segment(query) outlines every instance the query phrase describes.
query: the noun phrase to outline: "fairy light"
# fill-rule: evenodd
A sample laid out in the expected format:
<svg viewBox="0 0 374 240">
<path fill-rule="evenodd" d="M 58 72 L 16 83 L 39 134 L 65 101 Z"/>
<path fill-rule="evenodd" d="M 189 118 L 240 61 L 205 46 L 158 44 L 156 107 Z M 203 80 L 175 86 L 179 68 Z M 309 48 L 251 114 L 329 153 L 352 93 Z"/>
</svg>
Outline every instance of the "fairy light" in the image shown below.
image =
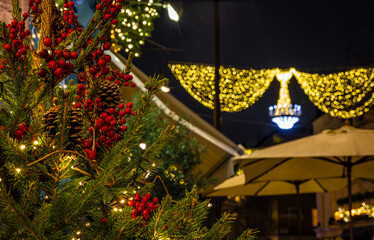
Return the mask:
<svg viewBox="0 0 374 240">
<path fill-rule="evenodd" d="M 351 214 L 352 217 L 361 216 L 366 216 L 370 218 L 374 218 L 374 206 L 372 206 L 364 202 L 362 202 L 361 207 L 354 209 L 352 209 Z M 343 208 L 338 208 L 338 210 L 334 213 L 334 217 L 336 221 L 340 221 L 349 222 L 350 218 L 349 215 L 349 211 L 348 211 Z"/>
<path fill-rule="evenodd" d="M 21 145 L 20 148 L 22 150 L 23 150 L 27 147 L 25 145 Z"/>
<path fill-rule="evenodd" d="M 123 199 L 119 202 L 122 204 L 126 203 L 125 202 L 125 200 Z"/>
<path fill-rule="evenodd" d="M 33 143 L 34 145 L 38 145 L 39 143 L 38 139 L 37 141 L 36 139 Z"/>
<path fill-rule="evenodd" d="M 333 116 L 346 119 L 359 116 L 368 111 L 374 103 L 374 94 L 373 90 L 374 84 L 374 68 L 359 68 L 337 73 L 327 74 L 316 74 L 301 72 L 294 69 L 288 70 L 287 76 L 293 75 L 296 79 L 313 104 L 317 106 L 320 110 Z M 221 111 L 232 112 L 242 111 L 255 103 L 261 97 L 277 74 L 285 72 L 277 68 L 256 70 L 252 69 L 240 69 L 220 67 L 220 95 Z M 176 78 L 186 90 L 192 96 L 203 105 L 212 109 L 214 108 L 214 66 L 198 64 L 169 64 L 169 67 Z"/>
<path fill-rule="evenodd" d="M 220 67 L 220 95 L 221 111 L 232 112 L 242 111 L 255 103 L 263 94 L 269 86 L 279 69 L 261 70 L 245 70 L 233 68 L 228 68 Z M 183 87 L 198 101 L 205 106 L 212 109 L 214 108 L 214 99 L 215 91 L 214 89 L 215 67 L 206 65 L 190 64 L 169 64 L 169 67 L 174 75 L 180 82 Z"/>
<path fill-rule="evenodd" d="M 17 173 L 20 173 L 21 171 L 21 169 L 20 168 L 16 168 Z"/>
<path fill-rule="evenodd" d="M 164 92 L 170 92 L 170 88 L 166 86 L 161 86 L 161 90 Z"/>
<path fill-rule="evenodd" d="M 145 150 L 147 146 L 146 143 L 140 143 L 139 146 L 141 149 Z"/>
</svg>

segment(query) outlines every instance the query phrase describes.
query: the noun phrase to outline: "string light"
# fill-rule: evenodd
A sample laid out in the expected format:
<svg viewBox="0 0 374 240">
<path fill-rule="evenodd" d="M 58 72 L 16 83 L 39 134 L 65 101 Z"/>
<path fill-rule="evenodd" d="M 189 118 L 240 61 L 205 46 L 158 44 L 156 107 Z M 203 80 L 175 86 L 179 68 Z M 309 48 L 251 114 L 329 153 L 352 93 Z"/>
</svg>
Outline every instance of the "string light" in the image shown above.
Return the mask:
<svg viewBox="0 0 374 240">
<path fill-rule="evenodd" d="M 259 70 L 252 69 L 248 70 L 242 69 L 220 67 L 220 95 L 221 111 L 232 112 L 242 111 L 255 103 L 263 94 L 269 86 L 279 69 Z M 174 75 L 180 82 L 183 87 L 197 100 L 205 106 L 214 109 L 214 97 L 215 93 L 214 86 L 214 78 L 215 67 L 206 65 L 201 65 L 193 64 L 189 65 L 185 64 L 169 64 L 169 67 Z"/>
<path fill-rule="evenodd" d="M 21 145 L 20 148 L 22 150 L 23 150 L 27 147 L 25 145 Z"/>
<path fill-rule="evenodd" d="M 145 150 L 147 145 L 145 144 L 147 143 L 140 143 L 139 146 L 141 149 Z"/>
<path fill-rule="evenodd" d="M 16 168 L 17 173 L 20 173 L 21 169 L 20 168 Z"/>
<path fill-rule="evenodd" d="M 359 116 L 368 111 L 374 103 L 374 94 L 373 90 L 374 84 L 374 68 L 359 68 L 337 73 L 327 74 L 306 73 L 291 69 L 286 72 L 289 77 L 294 76 L 311 101 L 315 105 L 322 111 L 336 117 L 347 119 Z M 250 70 L 220 67 L 220 95 L 221 111 L 231 112 L 242 111 L 255 103 L 265 92 L 276 75 L 283 71 L 277 68 L 257 70 L 251 69 Z M 169 64 L 169 67 L 176 78 L 186 90 L 192 96 L 203 105 L 212 109 L 214 108 L 214 66 L 198 64 Z"/>
<path fill-rule="evenodd" d="M 352 217 L 359 216 L 366 216 L 370 218 L 374 218 L 374 207 L 364 202 L 362 202 L 362 206 L 358 208 L 354 209 L 352 209 L 351 214 Z M 343 208 L 338 208 L 338 212 L 337 210 L 334 214 L 334 217 L 336 221 L 340 221 L 349 222 L 350 218 L 349 215 L 349 211 L 348 211 Z"/>
<path fill-rule="evenodd" d="M 39 144 L 38 140 L 36 140 L 32 143 L 35 145 L 38 145 Z"/>
</svg>

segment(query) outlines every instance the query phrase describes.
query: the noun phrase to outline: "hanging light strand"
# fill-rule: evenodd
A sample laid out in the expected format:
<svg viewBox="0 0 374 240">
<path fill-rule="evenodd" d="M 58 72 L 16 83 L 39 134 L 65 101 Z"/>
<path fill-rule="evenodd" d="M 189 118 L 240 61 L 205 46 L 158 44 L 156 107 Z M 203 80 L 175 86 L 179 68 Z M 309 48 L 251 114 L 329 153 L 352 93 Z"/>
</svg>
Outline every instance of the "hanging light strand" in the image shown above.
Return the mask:
<svg viewBox="0 0 374 240">
<path fill-rule="evenodd" d="M 263 94 L 266 91 L 274 77 L 278 71 L 278 69 L 268 69 L 256 70 L 252 69 L 248 70 L 242 69 L 220 67 L 220 95 L 221 111 L 232 112 L 242 111 L 255 103 Z M 174 75 L 180 82 L 187 92 L 203 105 L 212 109 L 214 108 L 214 96 L 215 92 L 214 87 L 214 74 L 215 68 L 212 66 L 192 64 L 191 65 L 181 64 L 169 64 L 169 67 Z"/>
<path fill-rule="evenodd" d="M 252 105 L 261 97 L 277 74 L 291 74 L 296 78 L 304 91 L 314 105 L 324 112 L 332 116 L 346 119 L 359 116 L 368 111 L 374 105 L 374 83 L 373 79 L 374 75 L 374 68 L 366 68 L 352 69 L 347 71 L 330 74 L 314 74 L 302 72 L 292 69 L 284 71 L 277 68 L 257 70 L 251 69 L 240 69 L 220 67 L 220 91 L 221 111 L 232 112 L 242 111 Z M 203 105 L 212 109 L 214 108 L 214 67 L 208 65 L 196 64 L 169 64 L 169 67 L 174 75 L 180 82 L 187 92 Z"/>
</svg>

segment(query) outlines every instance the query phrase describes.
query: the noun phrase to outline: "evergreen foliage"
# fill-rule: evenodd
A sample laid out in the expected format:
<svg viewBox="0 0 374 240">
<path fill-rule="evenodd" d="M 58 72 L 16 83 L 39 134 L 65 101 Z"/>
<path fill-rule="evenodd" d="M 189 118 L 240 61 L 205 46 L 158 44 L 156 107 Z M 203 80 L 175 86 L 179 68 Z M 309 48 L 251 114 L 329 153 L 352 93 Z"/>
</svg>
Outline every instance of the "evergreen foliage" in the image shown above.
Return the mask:
<svg viewBox="0 0 374 240">
<path fill-rule="evenodd" d="M 18 0 L 13 0 L 13 20 L 10 24 L 0 23 L 1 82 L 3 86 L 0 96 L 0 177 L 0 239 L 193 239 L 222 239 L 230 229 L 229 225 L 235 218 L 235 214 L 227 213 L 210 229 L 202 226 L 208 210 L 208 201 L 199 202 L 196 188 L 186 192 L 184 199 L 176 201 L 170 195 L 150 197 L 154 182 L 146 178 L 147 174 L 157 171 L 156 164 L 162 160 L 159 153 L 173 138 L 175 127 L 164 128 L 150 146 L 144 150 L 138 149 L 145 131 L 152 104 L 152 98 L 166 80 L 153 77 L 145 86 L 148 91 L 143 94 L 141 103 L 132 110 L 132 103 L 121 103 L 115 108 L 105 108 L 99 94 L 100 83 L 107 80 L 123 86 L 134 86 L 129 70 L 112 71 L 109 66 L 110 58 L 103 51 L 111 47 L 106 37 L 121 7 L 122 1 L 105 0 L 99 3 L 91 22 L 85 30 L 81 28 L 72 10 L 74 2 L 65 2 L 65 16 L 69 17 L 71 28 L 63 32 L 54 31 L 58 12 L 54 11 L 55 2 L 51 0 L 31 0 L 29 10 L 21 15 Z M 40 18 L 40 44 L 37 52 L 33 52 L 29 46 L 28 33 L 24 23 L 29 17 Z M 64 78 L 72 73 L 78 74 L 81 84 L 64 86 L 60 85 Z M 43 121 L 43 115 L 53 108 L 54 112 L 48 115 L 51 121 Z M 253 239 L 253 234 L 247 232 L 239 239 Z M 82 130 L 72 130 L 78 122 L 82 124 Z M 111 94 L 106 85 L 106 96 Z M 78 109 L 83 116 L 76 115 Z"/>
</svg>

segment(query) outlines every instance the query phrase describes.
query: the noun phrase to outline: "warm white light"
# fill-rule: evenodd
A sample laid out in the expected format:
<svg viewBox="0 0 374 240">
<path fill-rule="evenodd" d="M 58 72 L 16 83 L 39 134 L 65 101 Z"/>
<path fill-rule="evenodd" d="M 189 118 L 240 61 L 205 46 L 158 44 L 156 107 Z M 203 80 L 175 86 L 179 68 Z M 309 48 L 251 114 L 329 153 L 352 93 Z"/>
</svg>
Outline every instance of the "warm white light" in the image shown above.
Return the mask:
<svg viewBox="0 0 374 240">
<path fill-rule="evenodd" d="M 141 143 L 140 142 L 139 147 L 144 150 L 145 148 L 146 150 L 146 143 Z"/>
<path fill-rule="evenodd" d="M 122 199 L 120 202 L 121 202 L 121 204 L 125 203 L 125 200 Z"/>
<path fill-rule="evenodd" d="M 167 6 L 167 7 L 169 18 L 174 21 L 177 22 L 179 21 L 179 17 L 177 13 L 174 9 L 169 3 Z"/>
<path fill-rule="evenodd" d="M 26 146 L 25 145 L 21 145 L 20 148 L 22 150 L 24 150 Z"/>
<path fill-rule="evenodd" d="M 212 203 L 208 203 L 208 208 L 212 207 Z"/>
<path fill-rule="evenodd" d="M 32 143 L 35 145 L 38 145 L 39 144 L 38 140 L 36 140 Z"/>
<path fill-rule="evenodd" d="M 169 92 L 170 90 L 170 88 L 166 86 L 161 86 L 161 90 L 164 92 Z"/>
<path fill-rule="evenodd" d="M 22 169 L 18 168 L 16 170 L 19 174 L 21 170 Z"/>
<path fill-rule="evenodd" d="M 119 210 L 116 208 L 114 208 L 114 211 L 117 212 Z"/>
<path fill-rule="evenodd" d="M 293 116 L 277 116 L 279 117 L 274 117 L 273 116 L 272 121 L 277 124 L 279 128 L 284 129 L 291 129 L 295 123 L 297 123 L 299 121 L 299 117 Z"/>
</svg>

